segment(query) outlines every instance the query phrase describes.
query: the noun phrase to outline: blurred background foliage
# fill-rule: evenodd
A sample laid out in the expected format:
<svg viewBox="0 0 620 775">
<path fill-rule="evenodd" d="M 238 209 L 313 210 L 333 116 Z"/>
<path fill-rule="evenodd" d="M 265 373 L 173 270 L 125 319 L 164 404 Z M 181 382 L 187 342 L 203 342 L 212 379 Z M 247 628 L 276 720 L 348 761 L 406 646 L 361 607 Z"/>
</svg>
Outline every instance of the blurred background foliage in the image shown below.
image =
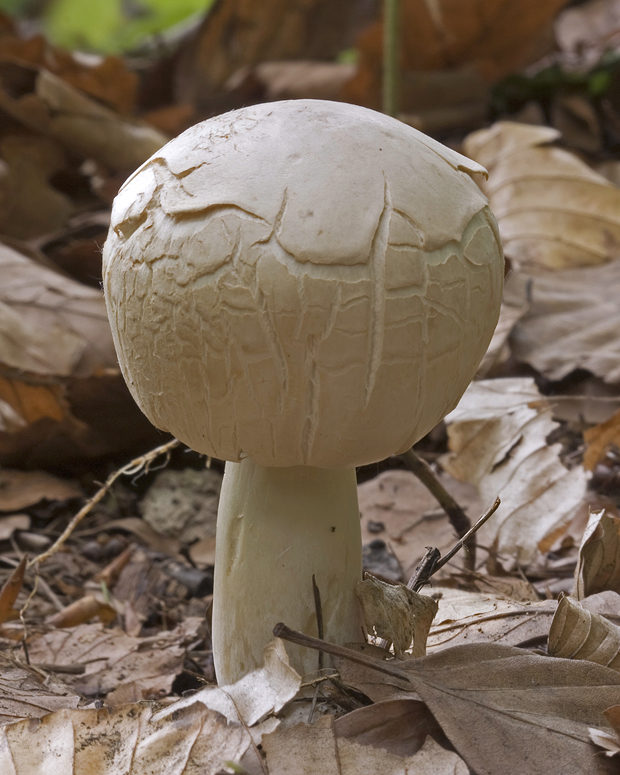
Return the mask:
<svg viewBox="0 0 620 775">
<path fill-rule="evenodd" d="M 69 49 L 77 49 L 107 54 L 119 54 L 134 51 L 143 44 L 178 26 L 183 27 L 202 17 L 215 0 L 51 0 L 0 0 L 0 10 L 17 18 L 37 19 L 46 38 L 54 44 Z"/>
</svg>

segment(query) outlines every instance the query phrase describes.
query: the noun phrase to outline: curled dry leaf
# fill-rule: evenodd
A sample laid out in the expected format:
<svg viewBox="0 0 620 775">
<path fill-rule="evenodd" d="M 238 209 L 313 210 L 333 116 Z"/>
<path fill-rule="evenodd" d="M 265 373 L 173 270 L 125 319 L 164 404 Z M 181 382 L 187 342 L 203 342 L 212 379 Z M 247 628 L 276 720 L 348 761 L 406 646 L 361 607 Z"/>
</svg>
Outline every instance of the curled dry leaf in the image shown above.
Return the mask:
<svg viewBox="0 0 620 775">
<path fill-rule="evenodd" d="M 549 632 L 548 647 L 549 653 L 559 658 L 585 660 L 599 664 L 620 672 L 620 627 L 615 625 L 605 618 L 584 608 L 577 602 L 573 601 L 567 596 L 560 600 Z"/>
<path fill-rule="evenodd" d="M 545 538 L 568 523 L 582 502 L 586 487 L 585 471 L 579 465 L 569 471 L 559 460 L 560 444 L 548 445 L 546 438 L 559 425 L 552 420 L 550 407 L 540 394 L 532 378 L 511 378 L 479 381 L 470 385 L 456 409 L 446 417 L 450 452 L 441 459 L 442 466 L 457 479 L 475 484 L 484 503 L 492 503 L 498 495 L 502 502 L 496 513 L 478 533 L 482 541 L 492 545 L 500 554 L 509 556 L 524 564 L 532 561 Z"/>
<path fill-rule="evenodd" d="M 14 63 L 9 64 L 0 65 L 0 106 L 10 115 L 31 129 L 55 140 L 72 152 L 97 161 L 114 171 L 132 171 L 166 143 L 168 138 L 152 126 L 121 116 L 109 108 L 92 99 L 46 69 L 37 69 Z"/>
<path fill-rule="evenodd" d="M 0 657 L 0 725 L 24 719 L 39 718 L 62 708 L 76 708 L 80 701 L 80 696 L 57 678 L 33 667 L 20 663 L 3 653 Z M 12 770 L 0 770 L 4 773 Z"/>
<path fill-rule="evenodd" d="M 574 154 L 551 145 L 560 136 L 556 129 L 500 121 L 488 129 L 479 130 L 466 138 L 464 146 L 465 153 L 485 166 L 490 174 L 488 180 L 479 183 L 487 195 L 498 223 L 505 254 L 518 266 L 533 265 L 556 269 L 601 264 L 620 255 L 620 189 L 592 170 Z"/>
<path fill-rule="evenodd" d="M 116 610 L 110 605 L 100 600 L 96 597 L 92 595 L 85 595 L 85 596 L 67 606 L 66 608 L 50 617 L 47 621 L 48 624 L 59 629 L 74 627 L 88 622 L 92 619 L 96 617 L 104 624 L 109 624 L 114 621 L 117 615 Z"/>
<path fill-rule="evenodd" d="M 277 713 L 295 696 L 301 685 L 301 678 L 289 664 L 286 650 L 282 641 L 276 638 L 264 649 L 264 663 L 262 667 L 248 673 L 235 683 L 224 687 L 208 687 L 197 692 L 160 711 L 156 716 L 156 720 L 163 720 L 175 715 L 181 708 L 189 708 L 199 705 L 219 712 L 230 722 L 241 722 L 245 725 L 251 727 L 269 714 Z"/>
<path fill-rule="evenodd" d="M 611 732 L 604 730 L 593 728 L 589 730 L 593 742 L 607 750 L 605 752 L 607 756 L 613 756 L 620 753 L 620 705 L 615 705 L 604 712 L 605 718 L 612 728 Z"/>
<path fill-rule="evenodd" d="M 432 598 L 418 593 L 401 584 L 394 585 L 386 583 L 368 575 L 364 580 L 358 583 L 355 590 L 362 607 L 363 615 L 367 630 L 393 644 L 395 654 L 399 659 L 424 656 L 426 652 L 426 642 L 431 624 L 438 608 L 437 602 Z M 412 648 L 410 656 L 404 652 Z"/>
<path fill-rule="evenodd" d="M 113 709 L 89 710 L 60 710 L 43 717 L 37 725 L 28 720 L 0 727 L 0 772 L 10 775 L 17 773 L 72 775 L 89 772 L 99 775 L 119 775 L 130 771 L 138 775 L 219 775 L 229 761 L 239 761 L 250 745 L 249 735 L 241 725 L 228 723 L 221 715 L 202 706 L 180 709 L 173 719 L 154 721 L 155 707 L 145 702 Z"/>
<path fill-rule="evenodd" d="M 507 300 L 515 300 L 528 296 L 530 309 L 518 322 L 511 336 L 510 344 L 514 357 L 529 364 L 552 380 L 559 380 L 576 369 L 586 369 L 609 383 L 620 383 L 620 260 L 602 266 L 564 270 L 551 273 L 516 274 L 510 277 L 505 290 Z"/>
<path fill-rule="evenodd" d="M 16 511 L 27 508 L 36 504 L 43 500 L 54 501 L 63 501 L 83 497 L 83 492 L 76 483 L 61 479 L 43 471 L 32 471 L 28 472 L 6 469 L 1 469 L 0 474 L 0 511 Z"/>
<path fill-rule="evenodd" d="M 591 595 L 609 590 L 620 594 L 620 519 L 610 515 L 603 511 L 592 513 L 582 539 L 575 576 L 575 595 L 579 601 Z"/>
<path fill-rule="evenodd" d="M 608 451 L 613 447 L 620 448 L 620 412 L 618 412 L 605 422 L 586 430 L 583 435 L 586 446 L 583 463 L 586 469 L 592 471 L 596 468 L 596 465 L 604 459 Z"/>
</svg>

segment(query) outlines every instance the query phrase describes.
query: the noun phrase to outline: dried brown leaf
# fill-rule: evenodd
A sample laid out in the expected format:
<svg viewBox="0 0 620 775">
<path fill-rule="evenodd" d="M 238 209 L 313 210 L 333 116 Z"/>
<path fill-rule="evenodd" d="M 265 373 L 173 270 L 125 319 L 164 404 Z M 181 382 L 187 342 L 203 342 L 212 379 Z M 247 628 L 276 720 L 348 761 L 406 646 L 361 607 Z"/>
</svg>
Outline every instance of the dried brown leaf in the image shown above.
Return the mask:
<svg viewBox="0 0 620 775">
<path fill-rule="evenodd" d="M 426 652 L 426 643 L 430 627 L 438 607 L 437 603 L 434 599 L 416 592 L 401 584 L 391 585 L 369 575 L 356 585 L 356 594 L 361 604 L 365 624 L 368 632 L 385 639 L 394 646 L 394 653 L 399 659 L 424 656 Z M 412 648 L 410 656 L 404 652 Z"/>
<path fill-rule="evenodd" d="M 64 628 L 69 628 L 84 624 L 96 617 L 104 624 L 109 624 L 116 618 L 117 614 L 116 610 L 111 606 L 92 595 L 87 595 L 74 602 L 69 605 L 61 611 L 48 618 L 47 623 L 50 625 L 59 629 Z"/>
<path fill-rule="evenodd" d="M 587 470 L 593 471 L 598 463 L 604 459 L 608 450 L 614 446 L 620 448 L 620 412 L 616 412 L 608 421 L 586 430 L 583 435 L 586 446 L 583 463 Z"/>
<path fill-rule="evenodd" d="M 555 37 L 559 47 L 573 67 L 577 66 L 586 70 L 596 65 L 603 54 L 609 51 L 617 50 L 620 45 L 620 6 L 616 0 L 590 0 L 576 7 L 568 8 L 558 15 L 555 25 Z"/>
<path fill-rule="evenodd" d="M 156 444 L 157 433 L 138 410 L 119 372 L 103 299 L 99 290 L 85 286 L 5 245 L 0 244 L 0 271 L 3 280 L 0 286 L 0 459 L 5 466 L 33 468 L 59 464 L 63 460 L 105 455 L 115 451 L 133 451 Z"/>
<path fill-rule="evenodd" d="M 514 329 L 510 342 L 512 352 L 517 359 L 528 363 L 551 380 L 559 380 L 576 369 L 586 369 L 609 383 L 618 383 L 620 379 L 620 261 L 614 261 L 604 266 L 562 270 L 551 273 L 518 274 L 508 281 L 506 295 L 522 295 L 525 288 L 530 299 L 530 308 Z"/>
<path fill-rule="evenodd" d="M 429 736 L 421 747 L 416 748 L 416 753 L 402 757 L 391 752 L 389 740 L 385 746 L 368 745 L 343 736 L 338 736 L 337 727 L 331 716 L 324 716 L 312 725 L 300 724 L 291 728 L 279 729 L 263 738 L 263 746 L 270 775 L 315 775 L 319 772 L 326 775 L 365 775 L 374 772 L 384 775 L 421 775 L 432 772 L 436 775 L 467 775 L 467 767 L 457 754 L 445 750 Z M 407 717 L 403 716 L 403 723 Z"/>
<path fill-rule="evenodd" d="M 440 736 L 442 731 L 424 703 L 413 699 L 394 699 L 378 702 L 355 710 L 335 719 L 334 730 L 337 739 L 344 739 L 366 746 L 371 746 L 385 750 L 397 756 L 406 757 L 417 753 L 422 747 L 428 735 Z"/>
<path fill-rule="evenodd" d="M 64 168 L 66 161 L 63 149 L 55 142 L 45 137 L 22 135 L 10 135 L 0 139 L 0 202 L 2 206 L 0 214 L 0 232 L 13 238 L 30 239 L 63 227 L 73 212 L 74 206 L 69 198 L 50 183 L 50 179 Z"/>
<path fill-rule="evenodd" d="M 16 618 L 17 614 L 13 609 L 13 607 L 21 590 L 25 571 L 27 566 L 27 556 L 24 556 L 18 565 L 11 574 L 0 590 L 0 625 L 12 618 Z"/>
<path fill-rule="evenodd" d="M 588 726 L 599 721 L 605 709 L 617 699 L 620 688 L 620 676 L 612 670 L 582 661 L 551 659 L 508 647 L 485 644 L 473 644 L 448 650 L 402 664 L 415 690 L 425 702 L 458 752 L 478 775 L 548 775 L 551 771 L 568 775 L 593 774 L 606 771 L 590 745 Z"/>
<path fill-rule="evenodd" d="M 74 482 L 64 480 L 43 471 L 32 471 L 28 472 L 6 469 L 1 469 L 0 474 L 0 511 L 16 511 L 27 508 L 36 504 L 43 500 L 54 501 L 62 501 L 82 497 L 83 493 L 80 487 Z"/>
<path fill-rule="evenodd" d="M 100 624 L 84 624 L 67 631 L 55 630 L 46 633 L 33 640 L 29 647 L 31 662 L 60 666 L 73 665 L 85 665 L 85 672 L 81 675 L 66 675 L 65 680 L 73 689 L 86 696 L 106 694 L 125 684 L 135 682 L 140 689 L 142 698 L 163 695 L 170 691 L 174 678 L 182 669 L 186 645 L 195 639 L 202 619 L 192 616 L 173 630 L 162 632 L 151 638 L 131 637 L 119 629 L 106 629 Z"/>
<path fill-rule="evenodd" d="M 128 68 L 122 59 L 113 56 L 88 61 L 68 51 L 52 47 L 41 35 L 36 35 L 24 40 L 13 34 L 5 34 L 0 39 L 0 61 L 21 63 L 46 68 L 75 87 L 118 110 L 128 112 L 133 108 L 138 80 L 137 74 Z"/>
<path fill-rule="evenodd" d="M 598 729 L 591 729 L 589 730 L 594 743 L 606 749 L 606 755 L 609 756 L 620 754 L 620 705 L 615 705 L 606 710 L 603 714 L 606 720 L 612 728 L 611 732 Z"/>
<path fill-rule="evenodd" d="M 473 69 L 491 83 L 522 68 L 538 59 L 550 49 L 549 27 L 558 10 L 565 4 L 565 0 L 523 0 L 518 4 L 505 0 L 487 0 L 483 3 L 473 0 L 431 0 L 402 0 L 402 70 L 406 71 L 458 68 Z M 359 60 L 358 73 L 343 92 L 343 99 L 376 108 L 380 107 L 382 54 L 383 44 L 383 23 L 378 21 L 363 32 L 358 41 Z"/>
<path fill-rule="evenodd" d="M 456 409 L 447 416 L 450 453 L 441 459 L 442 466 L 455 478 L 475 484 L 484 503 L 491 504 L 498 495 L 503 503 L 479 533 L 481 541 L 494 545 L 499 553 L 516 558 L 519 563 L 530 563 L 536 555 L 540 543 L 549 535 L 568 523 L 582 502 L 586 487 L 585 473 L 579 465 L 569 471 L 559 460 L 560 445 L 547 445 L 548 434 L 558 426 L 552 419 L 550 407 L 540 394 L 531 377 L 476 381 L 467 390 Z"/>
<path fill-rule="evenodd" d="M 0 270 L 4 279 L 0 289 L 0 362 L 6 369 L 49 377 L 83 376 L 92 374 L 95 370 L 115 366 L 116 360 L 102 295 L 99 291 L 79 284 L 59 273 L 43 267 L 9 247 L 0 244 Z"/>
<path fill-rule="evenodd" d="M 612 516 L 604 511 L 592 513 L 582 539 L 575 576 L 575 595 L 579 601 L 591 595 L 609 590 L 620 593 L 620 519 Z"/>
<path fill-rule="evenodd" d="M 600 664 L 620 673 L 620 627 L 615 625 L 605 618 L 584 608 L 577 602 L 568 597 L 564 597 L 560 601 L 549 632 L 548 647 L 549 653 L 559 658 L 585 660 Z"/>
<path fill-rule="evenodd" d="M 11 659 L 4 655 L 0 655 L 0 725 L 24 719 L 39 718 L 62 708 L 76 708 L 81 698 L 64 683 L 55 677 Z M 0 769 L 4 775 L 5 770 Z M 0 763 L 2 755 L 0 751 Z"/>
<path fill-rule="evenodd" d="M 9 540 L 16 530 L 28 530 L 30 526 L 31 522 L 30 516 L 26 514 L 11 514 L 13 515 L 0 517 L 0 541 Z"/>
<path fill-rule="evenodd" d="M 60 710 L 45 716 L 36 725 L 28 720 L 0 727 L 0 772 L 10 775 L 26 772 L 38 775 L 72 775 L 90 772 L 100 775 L 119 775 L 130 771 L 139 775 L 219 775 L 228 761 L 238 761 L 250 745 L 249 735 L 241 725 L 228 723 L 222 716 L 199 705 L 189 709 L 180 709 L 174 720 L 154 721 L 156 707 L 146 702 L 114 709 L 88 710 Z"/>
<path fill-rule="evenodd" d="M 555 129 L 500 121 L 488 129 L 480 130 L 466 138 L 464 146 L 465 153 L 488 168 L 489 178 L 480 184 L 487 195 L 498 223 L 505 254 L 518 266 L 532 265 L 558 269 L 601 264 L 620 255 L 620 190 L 571 153 L 549 144 L 560 136 Z"/>
<path fill-rule="evenodd" d="M 431 653 L 453 646 L 476 642 L 500 643 L 509 646 L 528 644 L 533 641 L 544 643 L 557 606 L 557 601 L 519 602 L 488 593 L 484 594 L 446 588 L 433 588 L 434 594 L 441 595 L 439 599 L 439 609 L 429 634 L 427 649 Z"/>
<path fill-rule="evenodd" d="M 289 775 L 293 770 L 298 775 L 315 775 L 320 772 L 325 775 L 342 775 L 342 769 L 339 762 L 338 749 L 333 730 L 333 720 L 331 716 L 323 716 L 313 725 L 301 724 L 285 729 L 279 729 L 263 738 L 262 743 L 266 756 L 269 775 Z"/>
<path fill-rule="evenodd" d="M 529 301 L 525 298 L 511 298 L 505 292 L 501 307 L 499 319 L 491 342 L 479 367 L 477 374 L 478 379 L 486 377 L 497 367 L 506 361 L 510 355 L 508 340 L 517 323 L 522 319 L 529 309 Z"/>
<path fill-rule="evenodd" d="M 337 99 L 340 91 L 346 82 L 355 75 L 356 65 L 343 63 L 312 61 L 292 61 L 272 62 L 259 63 L 251 74 L 265 90 L 265 101 L 275 101 L 285 99 Z"/>
<path fill-rule="evenodd" d="M 561 134 L 564 142 L 572 149 L 593 154 L 600 153 L 602 146 L 602 131 L 597 112 L 589 99 L 579 95 L 566 94 L 556 96 L 553 100 L 551 107 L 551 123 Z"/>
<path fill-rule="evenodd" d="M 260 3 L 240 4 L 234 0 L 225 0 L 214 7 L 181 50 L 175 81 L 177 101 L 202 104 L 208 96 L 224 92 L 238 73 L 259 63 L 287 60 L 320 60 L 328 62 L 352 44 L 359 24 L 369 18 L 371 9 L 354 0 L 341 0 L 337 3 L 327 3 L 320 0 L 305 0 L 303 5 L 284 3 L 279 0 L 264 0 Z M 227 42 L 225 46 L 220 45 L 224 36 Z"/>
<path fill-rule="evenodd" d="M 301 685 L 301 678 L 289 664 L 286 650 L 283 642 L 276 638 L 264 648 L 263 666 L 247 674 L 234 684 L 221 687 L 207 687 L 157 713 L 157 719 L 162 719 L 175 714 L 180 709 L 198 704 L 219 712 L 231 722 L 239 721 L 250 727 L 255 725 L 268 714 L 277 713 L 295 696 Z"/>
<path fill-rule="evenodd" d="M 180 552 L 181 545 L 179 541 L 171 537 L 164 537 L 157 533 L 139 517 L 127 517 L 107 522 L 99 527 L 92 529 L 92 533 L 98 533 L 113 530 L 118 530 L 125 531 L 137 537 L 149 548 L 155 552 L 166 554 L 177 558 L 181 557 Z"/>
<path fill-rule="evenodd" d="M 157 474 L 153 483 L 139 504 L 139 511 L 146 523 L 160 535 L 180 540 L 183 544 L 193 544 L 196 540 L 215 537 L 217 509 L 223 474 L 214 469 L 206 468 L 200 471 L 189 469 L 179 471 L 165 470 Z"/>
<path fill-rule="evenodd" d="M 0 65 L 0 106 L 11 116 L 35 131 L 56 140 L 73 153 L 78 153 L 88 159 L 93 159 L 113 170 L 132 171 L 165 144 L 168 138 L 148 124 L 123 117 L 96 101 L 44 68 L 38 69 L 13 63 Z"/>
</svg>

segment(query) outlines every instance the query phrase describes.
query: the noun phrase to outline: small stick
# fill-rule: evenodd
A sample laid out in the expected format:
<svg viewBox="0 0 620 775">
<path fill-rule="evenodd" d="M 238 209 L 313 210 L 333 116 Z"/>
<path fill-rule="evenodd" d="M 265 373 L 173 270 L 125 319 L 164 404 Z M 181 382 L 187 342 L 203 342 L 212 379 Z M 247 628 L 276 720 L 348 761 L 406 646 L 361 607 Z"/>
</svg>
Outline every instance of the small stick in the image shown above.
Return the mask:
<svg viewBox="0 0 620 775">
<path fill-rule="evenodd" d="M 34 558 L 29 562 L 28 567 L 41 563 L 59 551 L 81 521 L 107 493 L 115 481 L 122 475 L 133 475 L 143 470 L 148 471 L 151 463 L 162 454 L 167 454 L 181 443 L 177 439 L 173 440 L 152 450 L 144 455 L 133 460 L 109 476 L 106 481 L 93 497 L 89 499 L 79 512 L 74 516 L 65 530 L 52 546 L 44 552 Z"/>
<path fill-rule="evenodd" d="M 65 674 L 72 675 L 80 675 L 84 674 L 86 668 L 84 664 L 58 665 L 50 663 L 36 663 L 31 666 L 49 673 Z"/>
<path fill-rule="evenodd" d="M 499 496 L 487 511 L 467 532 L 448 553 L 438 560 L 431 574 L 431 576 L 439 570 L 463 547 L 470 537 L 476 533 L 488 520 L 497 510 L 501 503 Z"/>
<path fill-rule="evenodd" d="M 440 557 L 440 551 L 435 547 L 428 547 L 426 552 L 407 583 L 408 588 L 416 592 L 428 583 L 435 570 Z"/>
<path fill-rule="evenodd" d="M 445 489 L 428 463 L 417 455 L 414 450 L 410 449 L 400 455 L 403 460 L 414 474 L 436 499 L 446 513 L 458 537 L 462 539 L 471 528 L 471 522 L 462 508 Z M 466 567 L 473 570 L 475 566 L 475 541 L 466 547 L 469 551 L 465 561 Z"/>
<path fill-rule="evenodd" d="M 487 512 L 482 516 L 444 557 L 440 559 L 440 553 L 438 549 L 434 547 L 429 547 L 408 582 L 407 587 L 417 593 L 424 586 L 429 583 L 431 577 L 453 557 L 470 537 L 475 534 L 495 512 L 501 503 L 500 499 L 496 498 L 495 502 Z M 385 639 L 380 639 L 376 645 L 381 648 L 388 650 L 391 644 Z"/>
<path fill-rule="evenodd" d="M 318 634 L 319 639 L 323 641 L 324 635 L 324 629 L 320 591 L 316 583 L 315 576 L 313 573 L 312 580 L 313 590 L 317 622 Z M 320 672 L 323 668 L 323 652 L 319 650 L 318 669 Z"/>
<path fill-rule="evenodd" d="M 315 574 L 312 574 L 312 582 L 314 599 L 317 622 L 318 636 L 321 641 L 324 636 L 324 631 L 321 600 L 320 591 L 316 583 Z M 315 685 L 314 693 L 307 724 L 311 724 L 318 699 L 319 691 L 319 683 Z M 324 659 L 324 654 L 322 650 L 318 650 L 318 670 L 322 672 Z"/>
<path fill-rule="evenodd" d="M 353 650 L 312 637 L 291 629 L 283 623 L 279 623 L 274 627 L 273 635 L 289 642 L 308 648 L 319 649 L 333 656 L 341 657 L 376 670 L 385 674 L 404 680 L 409 681 L 407 674 L 402 670 L 390 664 Z"/>
<path fill-rule="evenodd" d="M 220 689 L 229 699 L 235 709 L 241 724 L 244 728 L 250 739 L 250 742 L 255 754 L 258 759 L 264 775 L 269 775 L 269 772 L 266 763 L 263 758 L 256 742 L 254 738 L 233 697 L 226 691 L 225 687 L 220 687 Z"/>
</svg>

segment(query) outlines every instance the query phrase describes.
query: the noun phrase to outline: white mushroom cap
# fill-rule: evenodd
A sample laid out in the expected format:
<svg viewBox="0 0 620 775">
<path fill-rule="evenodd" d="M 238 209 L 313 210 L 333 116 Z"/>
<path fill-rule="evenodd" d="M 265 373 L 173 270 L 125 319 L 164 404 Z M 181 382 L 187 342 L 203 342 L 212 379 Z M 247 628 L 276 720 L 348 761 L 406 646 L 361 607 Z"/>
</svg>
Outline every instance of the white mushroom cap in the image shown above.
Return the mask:
<svg viewBox="0 0 620 775">
<path fill-rule="evenodd" d="M 302 100 L 258 105 L 225 114 L 196 125 L 162 148 L 130 177 L 115 200 L 109 236 L 104 249 L 104 287 L 120 365 L 133 396 L 150 420 L 197 451 L 233 462 L 247 456 L 264 466 L 344 467 L 365 464 L 409 448 L 455 406 L 475 372 L 491 338 L 499 312 L 503 274 L 499 236 L 486 199 L 467 173 L 484 169 L 395 119 L 350 104 Z"/>
</svg>

